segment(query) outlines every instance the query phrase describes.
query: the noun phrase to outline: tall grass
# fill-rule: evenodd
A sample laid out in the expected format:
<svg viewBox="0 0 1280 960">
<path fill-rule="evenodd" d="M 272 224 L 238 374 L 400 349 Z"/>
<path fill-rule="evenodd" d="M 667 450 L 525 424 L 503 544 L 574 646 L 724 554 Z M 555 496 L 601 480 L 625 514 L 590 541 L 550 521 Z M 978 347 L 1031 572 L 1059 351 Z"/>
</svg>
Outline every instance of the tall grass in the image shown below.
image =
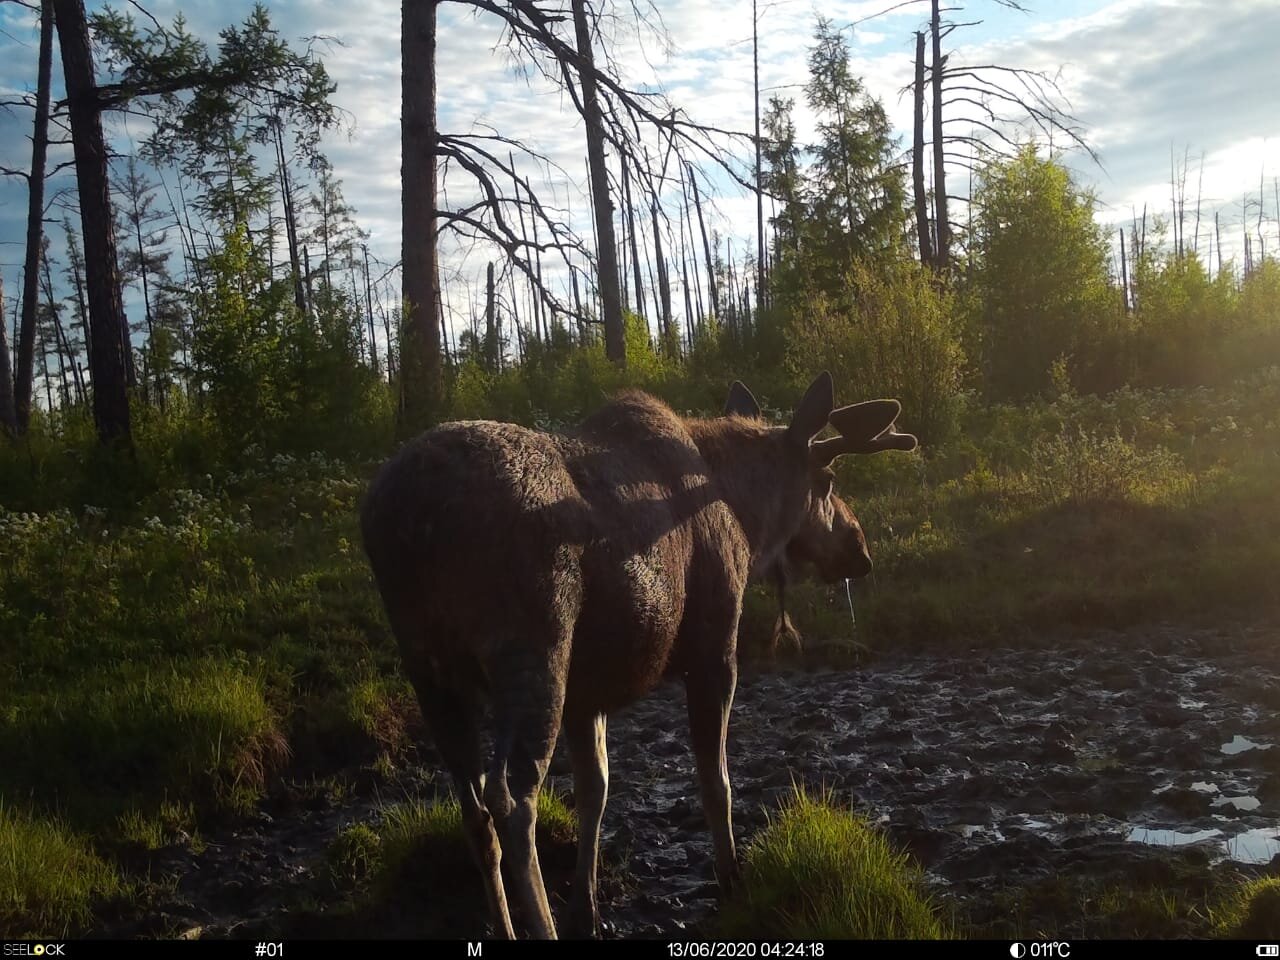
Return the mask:
<svg viewBox="0 0 1280 960">
<path fill-rule="evenodd" d="M 110 899 L 124 895 L 127 889 L 115 869 L 98 857 L 87 842 L 57 821 L 26 815 L 0 801 L 0 939 L 15 940 L 70 937 L 83 933 L 92 922 L 93 908 Z"/>
</svg>

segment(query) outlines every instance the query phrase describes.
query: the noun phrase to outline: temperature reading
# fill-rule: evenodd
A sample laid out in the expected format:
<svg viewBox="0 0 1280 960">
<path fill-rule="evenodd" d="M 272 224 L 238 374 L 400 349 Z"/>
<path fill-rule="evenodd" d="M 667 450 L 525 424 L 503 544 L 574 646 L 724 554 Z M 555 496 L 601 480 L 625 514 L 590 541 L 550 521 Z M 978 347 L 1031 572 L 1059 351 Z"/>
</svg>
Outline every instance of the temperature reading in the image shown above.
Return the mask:
<svg viewBox="0 0 1280 960">
<path fill-rule="evenodd" d="M 1010 955 L 1017 960 L 1025 958 L 1070 958 L 1070 944 L 1065 942 L 1034 942 L 1028 943 L 1014 942 L 1009 949 Z"/>
</svg>

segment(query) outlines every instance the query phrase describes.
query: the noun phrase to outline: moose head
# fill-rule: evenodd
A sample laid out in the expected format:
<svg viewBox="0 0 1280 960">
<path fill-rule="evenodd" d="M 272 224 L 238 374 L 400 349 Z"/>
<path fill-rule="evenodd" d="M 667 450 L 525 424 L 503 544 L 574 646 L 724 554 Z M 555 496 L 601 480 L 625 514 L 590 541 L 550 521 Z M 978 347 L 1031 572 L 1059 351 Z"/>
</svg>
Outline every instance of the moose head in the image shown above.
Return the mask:
<svg viewBox="0 0 1280 960">
<path fill-rule="evenodd" d="M 898 431 L 895 424 L 902 405 L 895 399 L 877 399 L 835 408 L 830 376 L 824 373 L 814 381 L 787 432 L 798 443 L 804 439 L 804 464 L 808 485 L 804 514 L 783 555 L 776 558 L 767 573 L 777 588 L 781 610 L 773 637 L 773 647 L 785 635 L 798 647 L 799 637 L 785 609 L 785 591 L 789 570 L 808 568 L 828 583 L 862 579 L 871 573 L 872 562 L 863 529 L 851 508 L 835 491 L 835 474 L 830 466 L 837 457 L 848 454 L 871 454 L 889 450 L 911 451 L 918 445 L 916 436 Z M 739 380 L 731 385 L 724 415 L 760 419 L 762 410 L 749 389 Z M 815 437 L 828 424 L 836 429 L 838 435 L 821 440 Z M 822 423 L 807 437 L 801 436 L 815 426 L 824 407 L 828 410 Z"/>
</svg>

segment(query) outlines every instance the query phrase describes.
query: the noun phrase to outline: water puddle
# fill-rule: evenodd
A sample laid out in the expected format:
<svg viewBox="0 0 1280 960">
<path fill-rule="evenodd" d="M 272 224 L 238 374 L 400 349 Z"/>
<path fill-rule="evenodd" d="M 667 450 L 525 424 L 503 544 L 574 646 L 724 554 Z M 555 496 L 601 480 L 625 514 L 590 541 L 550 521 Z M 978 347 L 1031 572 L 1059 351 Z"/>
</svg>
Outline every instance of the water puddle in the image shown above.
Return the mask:
<svg viewBox="0 0 1280 960">
<path fill-rule="evenodd" d="M 1233 860 L 1251 864 L 1267 864 L 1280 853 L 1280 831 L 1275 828 L 1264 828 L 1246 831 L 1226 841 L 1228 856 Z"/>
<path fill-rule="evenodd" d="M 1280 853 L 1280 830 L 1274 827 L 1249 830 L 1232 837 L 1224 837 L 1221 831 L 1214 829 L 1191 831 L 1180 831 L 1168 829 L 1155 829 L 1133 826 L 1125 838 L 1129 841 L 1158 846 L 1179 847 L 1219 839 L 1225 857 L 1234 861 L 1251 864 L 1267 864 Z"/>
<path fill-rule="evenodd" d="M 1266 750 L 1271 748 L 1272 744 L 1265 744 L 1254 742 L 1238 734 L 1237 733 L 1231 742 L 1221 745 L 1220 752 L 1226 755 L 1236 755 L 1251 750 Z"/>
<path fill-rule="evenodd" d="M 1191 784 L 1190 789 L 1193 791 L 1209 794 L 1215 794 L 1219 792 L 1218 786 L 1213 783 L 1202 781 L 1198 781 Z"/>
<path fill-rule="evenodd" d="M 1260 802 L 1257 798 L 1250 796 L 1241 796 L 1237 797 L 1224 797 L 1213 802 L 1212 806 L 1216 808 L 1221 808 L 1230 807 L 1239 812 L 1250 812 L 1256 810 L 1260 806 Z"/>
<path fill-rule="evenodd" d="M 1205 830 L 1190 832 L 1177 831 L 1168 829 L 1152 829 L 1136 826 L 1132 827 L 1125 840 L 1159 846 L 1180 846 L 1197 843 L 1216 838 L 1221 836 L 1220 830 Z"/>
</svg>

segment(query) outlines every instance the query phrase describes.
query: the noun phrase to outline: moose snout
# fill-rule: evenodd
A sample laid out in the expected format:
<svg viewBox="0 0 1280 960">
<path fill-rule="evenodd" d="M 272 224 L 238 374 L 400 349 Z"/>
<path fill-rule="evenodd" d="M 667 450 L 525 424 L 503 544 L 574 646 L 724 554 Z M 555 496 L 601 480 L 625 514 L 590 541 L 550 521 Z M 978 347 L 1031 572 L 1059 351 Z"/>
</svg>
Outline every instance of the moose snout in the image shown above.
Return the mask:
<svg viewBox="0 0 1280 960">
<path fill-rule="evenodd" d="M 850 568 L 851 572 L 849 576 L 850 579 L 862 579 L 869 575 L 872 571 L 873 566 L 872 561 L 868 553 L 862 548 L 854 553 L 851 558 Z"/>
</svg>

